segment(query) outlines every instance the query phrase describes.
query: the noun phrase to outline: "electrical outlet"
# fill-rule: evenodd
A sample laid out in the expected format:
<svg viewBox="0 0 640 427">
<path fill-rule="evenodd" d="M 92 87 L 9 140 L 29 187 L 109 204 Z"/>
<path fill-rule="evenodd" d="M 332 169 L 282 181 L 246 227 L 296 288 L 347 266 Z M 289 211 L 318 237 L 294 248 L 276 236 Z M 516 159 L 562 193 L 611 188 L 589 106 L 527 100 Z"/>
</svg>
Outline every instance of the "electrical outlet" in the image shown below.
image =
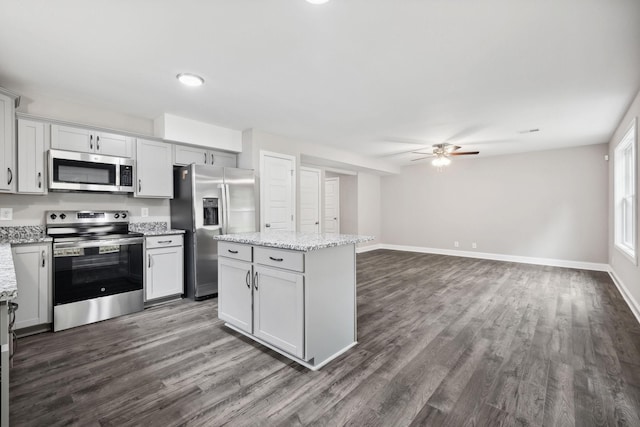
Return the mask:
<svg viewBox="0 0 640 427">
<path fill-rule="evenodd" d="M 13 210 L 12 208 L 0 208 L 0 220 L 12 220 Z"/>
<path fill-rule="evenodd" d="M 454 247 L 459 247 L 459 241 L 454 241 Z"/>
<path fill-rule="evenodd" d="M 141 217 L 148 217 L 149 215 L 149 209 L 145 207 L 144 207 L 142 208 L 141 209 Z"/>
<path fill-rule="evenodd" d="M 475 249 L 477 248 L 477 243 L 475 242 L 472 243 L 472 248 Z"/>
</svg>

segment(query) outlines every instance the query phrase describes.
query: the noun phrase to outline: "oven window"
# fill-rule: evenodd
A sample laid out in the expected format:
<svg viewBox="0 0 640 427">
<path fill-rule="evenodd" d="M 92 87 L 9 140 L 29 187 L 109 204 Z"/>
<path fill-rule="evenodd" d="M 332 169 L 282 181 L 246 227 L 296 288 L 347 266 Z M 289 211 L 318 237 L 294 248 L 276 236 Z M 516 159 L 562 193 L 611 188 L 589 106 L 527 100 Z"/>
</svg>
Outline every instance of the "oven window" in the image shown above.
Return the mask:
<svg viewBox="0 0 640 427">
<path fill-rule="evenodd" d="M 54 159 L 54 182 L 76 183 L 110 185 L 115 185 L 116 181 L 116 169 L 117 165 L 102 163 L 96 163 L 63 159 Z"/>
<path fill-rule="evenodd" d="M 143 286 L 143 264 L 142 243 L 130 245 L 118 245 L 84 248 L 74 248 L 54 249 L 54 304 L 57 305 L 79 301 L 136 290 L 141 290 Z"/>
</svg>

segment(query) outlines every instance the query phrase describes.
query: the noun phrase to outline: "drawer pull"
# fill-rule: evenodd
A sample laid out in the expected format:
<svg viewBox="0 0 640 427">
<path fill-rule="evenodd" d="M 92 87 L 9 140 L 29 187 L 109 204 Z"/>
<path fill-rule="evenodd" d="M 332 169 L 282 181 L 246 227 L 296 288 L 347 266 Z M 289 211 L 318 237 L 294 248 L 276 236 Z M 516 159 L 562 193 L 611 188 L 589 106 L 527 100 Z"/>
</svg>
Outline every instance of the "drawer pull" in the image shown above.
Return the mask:
<svg viewBox="0 0 640 427">
<path fill-rule="evenodd" d="M 282 262 L 283 260 L 283 258 L 277 258 L 270 256 L 269 255 L 269 259 L 274 260 L 272 261 Z"/>
<path fill-rule="evenodd" d="M 235 250 L 228 249 L 228 252 L 234 254 L 238 254 L 238 252 L 239 251 Z"/>
<path fill-rule="evenodd" d="M 158 241 L 159 244 L 168 244 L 172 242 L 171 240 L 161 240 L 163 241 Z"/>
</svg>

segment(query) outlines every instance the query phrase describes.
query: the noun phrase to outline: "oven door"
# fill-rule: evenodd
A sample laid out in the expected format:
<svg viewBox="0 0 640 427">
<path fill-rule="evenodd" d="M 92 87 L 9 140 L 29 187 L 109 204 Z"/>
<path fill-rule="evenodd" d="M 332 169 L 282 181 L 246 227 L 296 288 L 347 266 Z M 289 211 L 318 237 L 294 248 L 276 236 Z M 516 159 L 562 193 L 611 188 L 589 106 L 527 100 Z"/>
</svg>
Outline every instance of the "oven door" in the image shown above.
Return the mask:
<svg viewBox="0 0 640 427">
<path fill-rule="evenodd" d="M 54 243 L 53 248 L 53 282 L 54 306 L 137 290 L 143 290 L 143 237 L 118 239 L 90 240 Z"/>
</svg>

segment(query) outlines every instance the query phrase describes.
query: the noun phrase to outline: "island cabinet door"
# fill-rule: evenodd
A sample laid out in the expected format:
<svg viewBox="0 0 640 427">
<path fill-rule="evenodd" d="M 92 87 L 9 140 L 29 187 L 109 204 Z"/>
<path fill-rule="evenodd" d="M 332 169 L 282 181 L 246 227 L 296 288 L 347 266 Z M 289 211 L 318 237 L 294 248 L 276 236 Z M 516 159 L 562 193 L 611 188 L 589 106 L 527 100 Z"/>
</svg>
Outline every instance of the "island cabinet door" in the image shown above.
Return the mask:
<svg viewBox="0 0 640 427">
<path fill-rule="evenodd" d="M 293 355 L 304 359 L 304 282 L 303 275 L 261 266 L 255 266 L 254 289 L 254 335 L 259 338 Z"/>
<path fill-rule="evenodd" d="M 218 261 L 218 317 L 222 320 L 227 322 L 249 333 L 252 333 L 252 292 L 253 282 L 252 263 L 225 258 L 221 256 Z"/>
</svg>

